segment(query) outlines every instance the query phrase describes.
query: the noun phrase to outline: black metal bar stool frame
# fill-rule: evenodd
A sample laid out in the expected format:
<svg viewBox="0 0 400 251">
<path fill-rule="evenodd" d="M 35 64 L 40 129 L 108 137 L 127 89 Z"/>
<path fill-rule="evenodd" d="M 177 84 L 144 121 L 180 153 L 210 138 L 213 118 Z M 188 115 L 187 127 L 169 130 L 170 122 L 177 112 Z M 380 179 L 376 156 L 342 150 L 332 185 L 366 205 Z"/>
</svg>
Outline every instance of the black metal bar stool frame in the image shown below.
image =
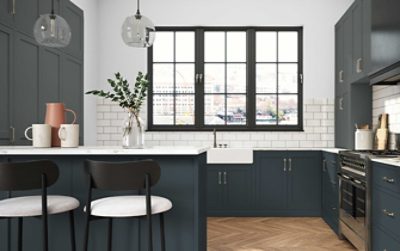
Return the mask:
<svg viewBox="0 0 400 251">
<path fill-rule="evenodd" d="M 54 162 L 47 160 L 37 160 L 39 161 L 20 162 L 10 163 L 12 162 L 0 163 L 0 191 L 8 191 L 8 199 L 12 198 L 12 191 L 24 191 L 28 190 L 41 189 L 42 216 L 29 216 L 32 218 L 39 218 L 42 222 L 42 239 L 43 251 L 49 251 L 48 240 L 48 215 L 47 192 L 47 188 L 55 183 L 59 176 L 59 171 L 57 166 Z M 8 235 L 11 236 L 11 220 L 17 218 L 18 225 L 17 244 L 17 251 L 23 251 L 23 218 L 28 216 L 22 216 L 20 217 L 0 217 L 0 220 L 4 219 L 8 221 Z M 75 231 L 74 222 L 74 212 L 72 210 L 67 212 L 69 216 L 71 250 L 76 251 Z M 8 248 L 10 251 L 11 247 L 10 238 L 9 239 Z"/>
<path fill-rule="evenodd" d="M 86 170 L 88 173 L 88 182 L 87 199 L 85 207 L 86 211 L 86 218 L 84 240 L 84 251 L 88 251 L 89 231 L 90 221 L 104 219 L 108 220 L 108 229 L 107 250 L 112 251 L 112 239 L 113 217 L 97 216 L 91 215 L 92 194 L 92 190 L 97 189 L 120 191 L 137 190 L 139 193 L 145 189 L 146 212 L 146 216 L 118 217 L 118 219 L 124 218 L 129 219 L 137 219 L 146 218 L 147 222 L 147 231 L 148 251 L 153 251 L 153 242 L 151 198 L 151 187 L 157 183 L 160 177 L 160 167 L 158 163 L 152 160 L 148 160 L 124 162 L 106 162 L 86 160 L 85 165 Z M 159 213 L 161 250 L 166 251 L 165 243 L 164 212 Z"/>
</svg>

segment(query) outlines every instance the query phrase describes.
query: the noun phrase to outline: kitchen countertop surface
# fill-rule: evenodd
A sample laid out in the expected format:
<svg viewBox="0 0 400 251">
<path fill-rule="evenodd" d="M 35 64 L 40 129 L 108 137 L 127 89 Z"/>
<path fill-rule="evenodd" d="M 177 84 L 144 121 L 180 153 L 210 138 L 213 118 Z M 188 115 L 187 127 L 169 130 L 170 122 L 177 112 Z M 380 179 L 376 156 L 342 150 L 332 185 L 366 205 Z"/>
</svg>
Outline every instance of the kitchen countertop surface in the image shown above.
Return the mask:
<svg viewBox="0 0 400 251">
<path fill-rule="evenodd" d="M 126 149 L 121 147 L 115 146 L 83 146 L 76 148 L 34 148 L 30 146 L 0 146 L 0 156 L 3 155 L 198 155 L 203 153 L 207 151 L 209 147 L 199 147 L 189 146 L 185 147 L 171 146 L 164 146 L 148 147 L 141 149 Z"/>
<path fill-rule="evenodd" d="M 374 162 L 380 163 L 383 164 L 395 166 L 400 167 L 400 157 L 396 157 L 398 158 L 376 158 L 370 159 Z"/>
<path fill-rule="evenodd" d="M 0 146 L 0 156 L 3 155 L 116 155 L 114 154 L 121 155 L 198 155 L 207 151 L 211 147 L 204 146 L 200 147 L 190 146 L 164 146 L 146 147 L 142 149 L 126 149 L 116 146 L 81 146 L 77 148 L 34 148 L 30 146 Z M 253 148 L 254 151 L 322 151 L 336 154 L 345 149 L 335 148 Z"/>
</svg>

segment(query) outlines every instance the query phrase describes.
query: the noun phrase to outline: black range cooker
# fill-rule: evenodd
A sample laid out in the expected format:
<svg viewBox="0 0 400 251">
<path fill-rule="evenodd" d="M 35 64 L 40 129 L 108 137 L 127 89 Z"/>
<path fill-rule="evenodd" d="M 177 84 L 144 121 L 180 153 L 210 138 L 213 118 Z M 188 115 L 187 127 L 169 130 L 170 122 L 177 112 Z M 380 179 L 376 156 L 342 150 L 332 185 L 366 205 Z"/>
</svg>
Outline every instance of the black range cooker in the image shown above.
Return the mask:
<svg viewBox="0 0 400 251">
<path fill-rule="evenodd" d="M 371 197 L 370 175 L 369 175 L 371 168 L 371 159 L 376 158 L 381 158 L 396 157 L 400 156 L 400 151 L 381 151 L 374 150 L 370 151 L 342 151 L 339 153 L 340 159 L 340 169 L 338 173 L 339 181 L 339 203 L 340 207 L 339 214 L 339 235 L 347 239 L 360 251 L 371 251 L 370 235 Z"/>
</svg>

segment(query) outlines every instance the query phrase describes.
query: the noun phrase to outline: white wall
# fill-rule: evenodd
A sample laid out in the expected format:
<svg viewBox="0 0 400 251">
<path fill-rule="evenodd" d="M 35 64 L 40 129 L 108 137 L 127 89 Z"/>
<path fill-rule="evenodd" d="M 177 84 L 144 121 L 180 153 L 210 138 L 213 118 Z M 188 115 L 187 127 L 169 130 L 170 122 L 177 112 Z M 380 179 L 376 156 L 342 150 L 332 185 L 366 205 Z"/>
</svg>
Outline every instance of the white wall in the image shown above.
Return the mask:
<svg viewBox="0 0 400 251">
<path fill-rule="evenodd" d="M 158 26 L 248 26 L 304 26 L 304 99 L 325 98 L 332 99 L 334 95 L 334 25 L 354 0 L 213 0 L 142 0 L 141 5 L 142 14 L 146 15 Z M 86 10 L 86 21 L 85 68 L 85 90 L 95 86 L 99 88 L 107 88 L 106 79 L 112 77 L 114 72 L 120 72 L 130 80 L 134 79 L 138 71 L 146 71 L 146 50 L 124 46 L 120 34 L 121 26 L 126 16 L 134 14 L 136 7 L 136 0 L 73 0 Z M 85 136 L 86 144 L 92 143 L 96 133 L 93 129 L 94 117 L 93 105 L 96 99 L 95 97 L 85 97 L 85 120 L 86 125 Z M 98 3 L 97 13 L 93 13 L 91 6 L 96 9 L 94 1 Z M 87 31 L 91 26 L 93 31 Z M 99 21 L 93 25 L 94 20 Z M 95 77 L 93 73 L 97 73 Z"/>
<path fill-rule="evenodd" d="M 99 56 L 98 51 L 98 37 L 97 35 L 100 28 L 98 24 L 98 0 L 71 0 L 84 11 L 84 89 L 85 91 L 94 89 L 98 87 L 99 76 L 98 71 L 99 64 L 98 63 Z M 84 99 L 84 119 L 85 123 L 84 128 L 84 137 L 85 145 L 95 145 L 97 136 L 94 129 L 96 126 L 96 101 L 86 97 Z"/>
<path fill-rule="evenodd" d="M 141 2 L 141 12 L 152 20 L 156 26 L 173 25 L 190 26 L 194 25 L 213 26 L 244 26 L 248 25 L 261 26 L 304 26 L 304 98 L 325 97 L 332 98 L 334 91 L 334 25 L 353 1 L 350 0 L 228 0 L 146 0 Z M 134 78 L 138 70 L 146 70 L 146 49 L 130 48 L 124 45 L 120 37 L 120 29 L 125 17 L 134 13 L 137 4 L 132 0 L 99 0 L 99 22 L 101 33 L 99 38 L 100 44 L 100 82 L 106 86 L 105 79 L 111 76 L 113 72 L 119 71 L 130 79 Z"/>
</svg>

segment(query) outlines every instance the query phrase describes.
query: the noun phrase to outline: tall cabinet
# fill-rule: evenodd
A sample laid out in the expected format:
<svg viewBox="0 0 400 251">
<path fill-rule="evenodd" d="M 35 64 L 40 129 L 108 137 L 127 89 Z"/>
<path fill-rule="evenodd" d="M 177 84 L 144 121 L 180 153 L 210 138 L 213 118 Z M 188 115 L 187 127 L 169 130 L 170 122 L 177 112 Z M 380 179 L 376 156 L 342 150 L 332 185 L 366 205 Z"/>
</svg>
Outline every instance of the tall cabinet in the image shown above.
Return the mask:
<svg viewBox="0 0 400 251">
<path fill-rule="evenodd" d="M 336 147 L 350 149 L 354 149 L 354 138 L 355 124 L 371 124 L 372 108 L 371 102 L 372 98 L 372 90 L 370 86 L 368 77 L 370 62 L 370 0 L 356 0 L 335 26 L 335 143 Z"/>
<path fill-rule="evenodd" d="M 81 143 L 83 143 L 83 39 L 83 11 L 68 0 L 55 0 L 55 11 L 65 18 L 71 27 L 72 37 L 70 45 L 64 48 L 58 49 L 39 46 L 33 36 L 33 26 L 39 15 L 49 13 L 51 9 L 51 0 L 12 0 L 0 0 L 0 126 L 0 145 L 25 145 L 31 143 L 25 139 L 24 130 L 32 124 L 44 122 L 46 103 L 51 102 L 61 102 L 78 113 L 78 122 L 81 126 Z"/>
</svg>

